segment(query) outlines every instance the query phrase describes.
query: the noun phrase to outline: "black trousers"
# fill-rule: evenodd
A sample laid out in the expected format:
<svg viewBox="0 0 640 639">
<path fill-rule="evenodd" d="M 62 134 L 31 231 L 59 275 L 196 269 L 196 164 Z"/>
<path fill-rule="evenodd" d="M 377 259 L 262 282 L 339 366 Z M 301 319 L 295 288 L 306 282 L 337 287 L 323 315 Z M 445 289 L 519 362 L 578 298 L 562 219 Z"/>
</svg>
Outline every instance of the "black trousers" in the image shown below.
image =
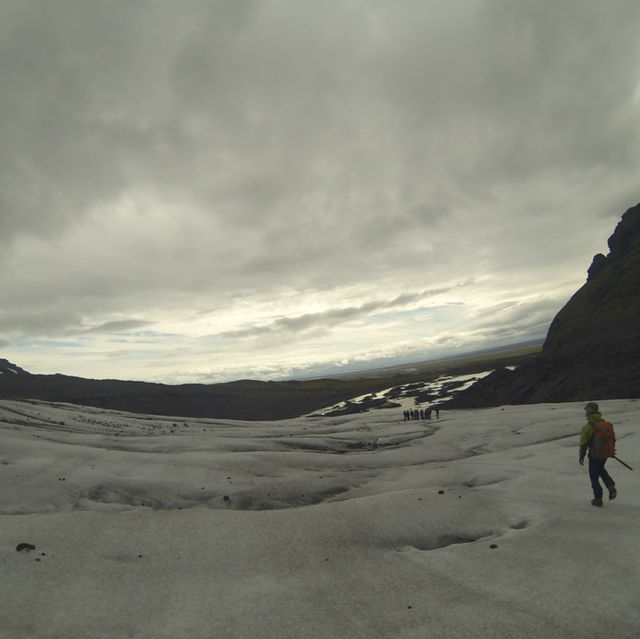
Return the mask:
<svg viewBox="0 0 640 639">
<path fill-rule="evenodd" d="M 597 459 L 589 457 L 589 475 L 595 499 L 602 499 L 603 490 L 599 480 L 601 478 L 604 484 L 610 492 L 615 488 L 615 483 L 614 481 L 605 469 L 606 459 Z"/>
</svg>

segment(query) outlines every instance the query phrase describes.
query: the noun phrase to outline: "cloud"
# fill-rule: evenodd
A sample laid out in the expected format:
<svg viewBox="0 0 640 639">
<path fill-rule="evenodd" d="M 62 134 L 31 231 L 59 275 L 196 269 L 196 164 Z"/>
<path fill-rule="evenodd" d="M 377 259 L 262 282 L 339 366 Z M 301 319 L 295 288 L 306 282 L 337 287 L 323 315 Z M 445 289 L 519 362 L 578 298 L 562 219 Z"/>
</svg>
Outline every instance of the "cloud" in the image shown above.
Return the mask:
<svg viewBox="0 0 640 639">
<path fill-rule="evenodd" d="M 358 306 L 331 309 L 316 313 L 309 313 L 295 317 L 281 317 L 265 325 L 253 326 L 248 328 L 223 332 L 217 337 L 228 338 L 254 337 L 266 334 L 279 335 L 302 333 L 320 328 L 327 329 L 333 326 L 350 322 L 385 311 L 415 305 L 428 298 L 444 294 L 457 287 L 449 287 L 440 289 L 426 290 L 414 293 L 406 293 L 389 300 L 373 300 Z M 470 281 L 457 285 L 460 287 L 469 285 Z"/>
<path fill-rule="evenodd" d="M 131 319 L 127 320 L 117 320 L 106 322 L 100 325 L 83 331 L 85 333 L 118 333 L 132 331 L 150 326 L 153 322 L 142 320 L 136 320 Z"/>
<path fill-rule="evenodd" d="M 34 311 L 18 312 L 4 311 L 0 312 L 0 330 L 9 334 L 14 333 L 32 336 L 38 336 L 59 337 L 69 333 L 70 328 L 79 326 L 81 322 L 80 318 L 69 310 L 58 310 L 56 311 Z"/>
<path fill-rule="evenodd" d="M 15 345 L 14 335 L 57 337 L 85 331 L 84 340 L 119 321 L 154 321 L 154 334 L 198 339 L 217 334 L 235 345 L 235 359 L 256 360 L 252 349 L 270 344 L 272 359 L 287 358 L 268 337 L 288 337 L 306 352 L 305 339 L 338 335 L 337 327 L 359 321 L 370 343 L 332 343 L 347 359 L 375 351 L 376 306 L 404 291 L 451 289 L 446 302 L 479 310 L 509 300 L 540 298 L 540 322 L 583 281 L 593 253 L 606 252 L 606 240 L 623 210 L 637 202 L 640 159 L 638 70 L 640 6 L 631 0 L 518 3 L 496 0 L 480 3 L 429 1 L 307 3 L 269 0 L 88 3 L 76 0 L 53 2 L 4 2 L 0 8 L 0 71 L 2 75 L 0 149 L 0 293 L 6 313 L 0 338 Z M 473 329 L 451 323 L 439 329 L 452 334 Z M 406 331 L 416 336 L 415 316 L 406 317 Z M 390 350 L 404 348 L 399 331 Z M 474 284 L 455 290 L 455 283 L 472 278 Z M 193 368 L 178 355 L 176 368 Z M 497 332 L 509 328 L 503 312 Z"/>
</svg>

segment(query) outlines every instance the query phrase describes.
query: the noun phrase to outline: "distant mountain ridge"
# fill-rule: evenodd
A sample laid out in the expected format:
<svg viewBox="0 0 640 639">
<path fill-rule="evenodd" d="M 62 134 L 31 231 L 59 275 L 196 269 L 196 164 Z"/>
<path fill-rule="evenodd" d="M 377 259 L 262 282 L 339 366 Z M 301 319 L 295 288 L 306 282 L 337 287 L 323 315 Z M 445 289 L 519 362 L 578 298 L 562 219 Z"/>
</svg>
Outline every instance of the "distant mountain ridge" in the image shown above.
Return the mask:
<svg viewBox="0 0 640 639">
<path fill-rule="evenodd" d="M 328 378 L 298 381 L 270 381 L 242 380 L 224 383 L 171 385 L 132 381 L 87 379 L 58 374 L 52 375 L 31 374 L 3 359 L 6 374 L 0 374 L 0 398 L 21 399 L 69 403 L 123 411 L 178 417 L 201 417 L 250 420 L 273 420 L 299 417 L 356 398 L 367 397 L 352 406 L 350 412 L 358 412 L 381 405 L 375 395 L 379 391 L 398 388 L 409 383 L 420 382 L 420 386 L 439 377 L 473 374 L 490 370 L 502 365 L 516 365 L 527 360 L 539 351 L 539 345 L 525 345 L 521 344 L 481 353 L 471 353 L 465 356 L 415 363 L 410 370 L 399 369 L 370 371 L 361 377 Z M 430 395 L 419 400 L 430 403 L 439 398 Z"/>
<path fill-rule="evenodd" d="M 501 368 L 455 396 L 447 406 L 459 408 L 485 407 L 513 404 L 557 402 L 640 397 L 640 203 L 625 212 L 608 241 L 609 255 L 595 255 L 588 271 L 587 280 L 553 319 L 540 354 L 514 370 Z"/>
<path fill-rule="evenodd" d="M 7 361 L 0 376 L 0 397 L 28 399 L 77 404 L 122 411 L 184 417 L 212 417 L 249 420 L 263 419 L 268 420 L 296 417 L 326 405 L 330 405 L 370 391 L 373 385 L 370 379 L 366 382 L 331 380 L 320 380 L 312 382 L 266 382 L 254 380 L 242 380 L 218 384 L 194 384 L 172 385 L 132 381 L 87 379 L 59 374 L 51 375 L 30 374 Z"/>
<path fill-rule="evenodd" d="M 7 375 L 16 375 L 20 376 L 25 375 L 31 375 L 28 372 L 17 366 L 6 359 L 0 359 L 0 374 Z"/>
</svg>

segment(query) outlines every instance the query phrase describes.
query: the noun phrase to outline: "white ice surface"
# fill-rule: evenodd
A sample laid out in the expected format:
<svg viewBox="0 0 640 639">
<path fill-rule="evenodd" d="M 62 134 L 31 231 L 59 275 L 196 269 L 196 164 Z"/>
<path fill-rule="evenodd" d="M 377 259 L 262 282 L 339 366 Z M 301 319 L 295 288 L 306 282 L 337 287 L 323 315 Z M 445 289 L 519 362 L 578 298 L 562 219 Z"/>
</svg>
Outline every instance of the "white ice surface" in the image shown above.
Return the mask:
<svg viewBox="0 0 640 639">
<path fill-rule="evenodd" d="M 583 417 L 582 404 L 567 403 L 442 412 L 439 420 L 404 422 L 401 409 L 390 409 L 343 417 L 317 417 L 275 422 L 149 417 L 67 405 L 0 400 L 0 636 L 4 639 L 122 638 L 175 639 L 287 638 L 402 639 L 489 637 L 634 638 L 640 636 L 640 475 L 610 459 L 607 467 L 618 484 L 619 498 L 601 508 L 592 507 L 587 469 L 578 465 L 578 437 Z M 633 467 L 640 466 L 636 399 L 600 402 L 604 413 L 616 426 L 619 456 Z M 34 551 L 15 551 L 22 541 L 37 546 Z"/>
</svg>

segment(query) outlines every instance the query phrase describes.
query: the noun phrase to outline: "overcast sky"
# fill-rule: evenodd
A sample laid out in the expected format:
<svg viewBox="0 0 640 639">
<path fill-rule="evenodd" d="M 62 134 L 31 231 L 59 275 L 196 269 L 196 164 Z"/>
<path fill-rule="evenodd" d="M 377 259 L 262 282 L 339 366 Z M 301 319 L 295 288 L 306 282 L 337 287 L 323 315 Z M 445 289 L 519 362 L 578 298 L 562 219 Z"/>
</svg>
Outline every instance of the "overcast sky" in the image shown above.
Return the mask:
<svg viewBox="0 0 640 639">
<path fill-rule="evenodd" d="M 608 253 L 606 242 L 623 212 L 640 201 L 640 3 L 635 0 L 457 0 L 122 0 L 0 0 L 0 355 L 32 372 L 170 382 L 213 382 L 241 378 L 276 379 L 383 363 L 418 360 L 543 337 L 552 318 L 584 281 L 594 253 Z"/>
</svg>

